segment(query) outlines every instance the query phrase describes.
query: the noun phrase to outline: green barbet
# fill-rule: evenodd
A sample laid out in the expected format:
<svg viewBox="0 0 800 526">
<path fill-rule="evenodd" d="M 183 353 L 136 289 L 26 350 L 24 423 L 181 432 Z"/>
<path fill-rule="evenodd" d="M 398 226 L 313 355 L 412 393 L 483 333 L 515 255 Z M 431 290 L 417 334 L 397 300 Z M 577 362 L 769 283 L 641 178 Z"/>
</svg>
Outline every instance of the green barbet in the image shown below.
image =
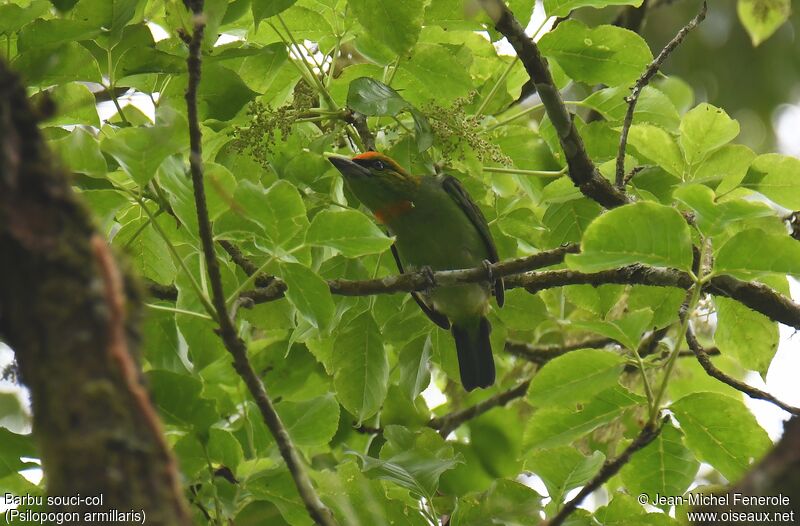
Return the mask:
<svg viewBox="0 0 800 526">
<path fill-rule="evenodd" d="M 350 190 L 396 238 L 392 249 L 399 271 L 424 269 L 449 270 L 478 267 L 487 262 L 498 262 L 498 255 L 485 218 L 459 181 L 453 176 L 414 176 L 389 157 L 377 152 L 368 152 L 352 158 L 331 157 L 330 162 L 342 173 Z M 439 326 L 450 330 L 455 340 L 462 384 L 466 390 L 493 385 L 495 378 L 495 370 L 489 337 L 491 328 L 486 316 L 491 295 L 495 296 L 498 306 L 502 306 L 504 292 L 502 280 L 498 279 L 492 284 L 486 282 L 443 286 L 421 293 L 412 294 L 426 315 Z"/>
</svg>

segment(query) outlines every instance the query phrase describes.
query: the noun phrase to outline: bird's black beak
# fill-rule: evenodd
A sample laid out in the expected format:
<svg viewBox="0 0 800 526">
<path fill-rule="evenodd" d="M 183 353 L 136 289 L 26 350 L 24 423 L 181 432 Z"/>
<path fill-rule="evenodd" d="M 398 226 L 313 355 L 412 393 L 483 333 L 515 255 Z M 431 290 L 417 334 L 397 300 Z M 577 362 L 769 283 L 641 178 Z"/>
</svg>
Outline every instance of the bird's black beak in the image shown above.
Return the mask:
<svg viewBox="0 0 800 526">
<path fill-rule="evenodd" d="M 328 159 L 345 177 L 367 177 L 371 175 L 368 169 L 353 161 L 345 157 L 333 157 L 333 156 Z"/>
</svg>

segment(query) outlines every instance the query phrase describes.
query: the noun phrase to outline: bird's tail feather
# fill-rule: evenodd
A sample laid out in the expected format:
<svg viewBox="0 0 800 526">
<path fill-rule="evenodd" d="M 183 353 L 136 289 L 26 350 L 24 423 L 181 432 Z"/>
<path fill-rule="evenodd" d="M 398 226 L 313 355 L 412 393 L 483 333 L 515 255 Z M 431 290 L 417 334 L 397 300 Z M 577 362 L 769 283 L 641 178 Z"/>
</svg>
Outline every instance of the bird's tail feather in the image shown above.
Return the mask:
<svg viewBox="0 0 800 526">
<path fill-rule="evenodd" d="M 451 329 L 452 334 L 455 340 L 462 384 L 465 390 L 470 391 L 478 386 L 484 388 L 493 384 L 495 379 L 495 370 L 489 336 L 491 329 L 489 322 L 485 317 L 481 317 L 478 324 L 474 323 L 461 325 L 453 323 Z"/>
</svg>

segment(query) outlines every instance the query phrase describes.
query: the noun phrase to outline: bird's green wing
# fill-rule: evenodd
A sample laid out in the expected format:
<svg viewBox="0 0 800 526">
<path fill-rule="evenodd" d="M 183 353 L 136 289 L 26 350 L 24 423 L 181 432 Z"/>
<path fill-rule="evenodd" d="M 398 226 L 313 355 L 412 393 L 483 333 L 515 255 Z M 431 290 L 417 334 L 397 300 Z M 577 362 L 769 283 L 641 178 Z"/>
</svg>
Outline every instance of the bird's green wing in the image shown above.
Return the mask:
<svg viewBox="0 0 800 526">
<path fill-rule="evenodd" d="M 464 212 L 479 233 L 485 245 L 491 264 L 499 261 L 497 250 L 490 232 L 487 220 L 479 208 L 472 200 L 466 190 L 458 179 L 452 176 L 444 175 L 442 178 L 442 187 L 459 206 Z M 498 278 L 494 284 L 494 293 L 498 306 L 502 306 L 504 302 L 504 287 L 502 278 Z"/>
</svg>

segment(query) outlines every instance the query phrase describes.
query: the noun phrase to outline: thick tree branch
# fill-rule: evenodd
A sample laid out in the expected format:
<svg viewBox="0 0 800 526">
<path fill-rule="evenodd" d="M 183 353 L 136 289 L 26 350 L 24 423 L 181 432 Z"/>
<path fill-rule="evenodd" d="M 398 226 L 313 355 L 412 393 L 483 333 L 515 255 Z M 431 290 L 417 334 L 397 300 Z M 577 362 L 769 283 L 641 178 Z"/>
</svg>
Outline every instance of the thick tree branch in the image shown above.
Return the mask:
<svg viewBox="0 0 800 526">
<path fill-rule="evenodd" d="M 628 99 L 628 106 L 621 133 L 616 163 L 616 178 L 615 183 L 618 189 L 623 189 L 626 181 L 624 162 L 626 151 L 628 134 L 633 121 L 634 111 L 640 95 L 644 88 L 658 71 L 666 59 L 685 38 L 687 34 L 706 18 L 707 5 L 704 0 L 700 12 L 689 23 L 680 30 L 677 34 L 662 50 L 659 54 L 650 64 L 636 82 Z"/>
<path fill-rule="evenodd" d="M 690 327 L 686 331 L 686 340 L 689 347 L 694 354 L 701 365 L 708 375 L 728 385 L 754 399 L 765 400 L 796 416 L 800 416 L 800 408 L 791 406 L 779 400 L 770 394 L 760 390 L 727 375 L 716 367 L 710 360 L 708 351 L 702 347 Z"/>
<path fill-rule="evenodd" d="M 354 296 L 420 291 L 439 286 L 488 280 L 488 271 L 495 277 L 504 277 L 506 289 L 522 287 L 534 294 L 547 289 L 571 285 L 588 284 L 594 286 L 609 284 L 623 284 L 674 287 L 688 290 L 694 282 L 688 273 L 672 269 L 658 268 L 639 264 L 592 273 L 584 273 L 567 269 L 531 272 L 524 269 L 534 269 L 558 263 L 566 253 L 578 251 L 577 245 L 569 245 L 549 251 L 544 251 L 532 256 L 499 262 L 485 267 L 428 273 L 424 272 L 414 272 L 367 280 L 350 280 L 340 279 L 327 281 L 332 294 Z M 733 299 L 773 320 L 800 330 L 800 306 L 791 299 L 760 283 L 754 282 L 744 282 L 732 277 L 723 275 L 712 278 L 704 287 L 704 292 Z M 268 286 L 245 292 L 241 295 L 256 303 L 264 303 L 282 298 L 286 289 L 286 283 L 276 277 Z M 170 293 L 159 286 L 154 288 L 153 293 L 163 297 Z"/>
<path fill-rule="evenodd" d="M 616 343 L 613 339 L 607 338 L 597 338 L 561 345 L 556 344 L 548 345 L 535 345 L 527 343 L 510 340 L 505 342 L 505 350 L 511 354 L 537 364 L 542 365 L 555 358 L 575 350 L 590 348 L 602 348 Z"/>
<path fill-rule="evenodd" d="M 462 424 L 494 408 L 503 406 L 513 400 L 524 396 L 532 380 L 529 379 L 522 382 L 513 388 L 495 395 L 470 407 L 441 416 L 434 418 L 429 421 L 428 426 L 437 430 L 442 437 L 446 437 Z"/>
<path fill-rule="evenodd" d="M 629 461 L 633 454 L 650 444 L 660 433 L 664 423 L 664 421 L 659 425 L 652 425 L 648 423 L 631 443 L 617 458 L 605 462 L 600 470 L 590 482 L 586 484 L 574 498 L 565 504 L 563 508 L 552 518 L 543 522 L 540 526 L 560 526 L 585 498 L 599 488 L 612 477 Z"/>
<path fill-rule="evenodd" d="M 97 232 L 89 214 L 70 189 L 70 176 L 58 168 L 40 135 L 34 114 L 21 82 L 0 61 L 0 335 L 14 350 L 22 381 L 30 388 L 33 411 L 33 436 L 38 444 L 48 495 L 104 495 L 104 506 L 99 508 L 80 503 L 52 505 L 50 512 L 107 512 L 111 509 L 144 511 L 149 525 L 189 525 L 191 521 L 182 491 L 178 469 L 144 385 L 134 357 L 138 341 L 139 297 L 130 277 L 120 270 L 103 236 Z"/>
<path fill-rule="evenodd" d="M 238 336 L 236 329 L 227 309 L 218 260 L 215 251 L 204 186 L 202 158 L 202 139 L 197 108 L 197 95 L 201 74 L 201 47 L 205 25 L 202 0 L 187 2 L 194 14 L 194 29 L 189 45 L 187 64 L 189 78 L 186 94 L 190 140 L 190 167 L 200 236 L 212 293 L 212 301 L 216 314 L 220 336 L 234 360 L 234 367 L 244 381 L 275 440 L 308 512 L 314 521 L 323 526 L 332 526 L 336 524 L 330 512 L 319 498 L 306 471 L 305 467 L 259 377 L 249 362 L 246 345 Z"/>
<path fill-rule="evenodd" d="M 542 56 L 537 46 L 525 32 L 520 23 L 502 0 L 482 0 L 482 4 L 490 18 L 494 21 L 496 30 L 505 36 L 514 48 L 534 84 L 549 117 L 557 133 L 569 167 L 569 176 L 582 193 L 607 208 L 613 208 L 629 202 L 629 198 L 600 174 L 589 157 L 581 138 L 554 82 L 546 60 Z"/>
</svg>

